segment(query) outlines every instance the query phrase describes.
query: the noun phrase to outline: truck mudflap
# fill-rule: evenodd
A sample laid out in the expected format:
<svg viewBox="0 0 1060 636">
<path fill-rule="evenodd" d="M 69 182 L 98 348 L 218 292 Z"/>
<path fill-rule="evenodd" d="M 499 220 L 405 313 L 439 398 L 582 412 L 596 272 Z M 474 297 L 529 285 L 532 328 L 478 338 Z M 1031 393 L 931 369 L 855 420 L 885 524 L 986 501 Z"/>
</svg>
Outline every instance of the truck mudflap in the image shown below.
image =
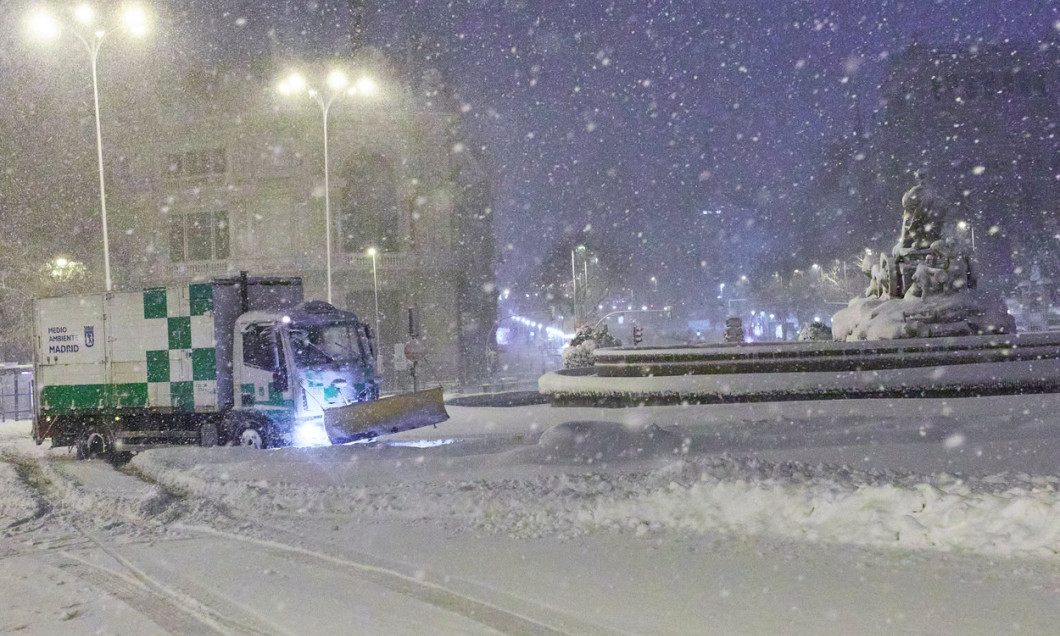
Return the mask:
<svg viewBox="0 0 1060 636">
<path fill-rule="evenodd" d="M 324 410 L 325 429 L 331 443 L 337 444 L 415 429 L 446 421 L 450 417 L 444 408 L 442 388 L 433 389 L 396 395 L 369 401 Z"/>
</svg>

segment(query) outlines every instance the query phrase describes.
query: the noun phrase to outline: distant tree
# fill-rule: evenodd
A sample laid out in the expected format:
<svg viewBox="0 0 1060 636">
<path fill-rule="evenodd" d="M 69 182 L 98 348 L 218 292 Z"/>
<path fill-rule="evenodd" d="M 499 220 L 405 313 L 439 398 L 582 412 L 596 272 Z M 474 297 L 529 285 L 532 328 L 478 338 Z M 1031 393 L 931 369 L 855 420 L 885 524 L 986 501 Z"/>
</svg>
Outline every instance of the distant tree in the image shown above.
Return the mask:
<svg viewBox="0 0 1060 636">
<path fill-rule="evenodd" d="M 590 241 L 578 244 L 585 249 L 578 250 L 577 246 L 555 245 L 539 264 L 534 278 L 536 286 L 549 292 L 548 303 L 562 314 L 568 316 L 577 315 L 579 321 L 588 321 L 599 317 L 598 307 L 613 296 L 616 291 L 626 286 L 625 280 L 628 269 L 624 255 L 616 253 L 610 249 L 597 246 Z M 572 251 L 574 256 L 572 265 Z"/>
<path fill-rule="evenodd" d="M 614 347 L 621 346 L 621 341 L 608 333 L 608 328 L 606 324 L 597 330 L 590 326 L 581 328 L 563 352 L 564 368 L 588 367 L 593 365 L 593 352 L 599 347 Z"/>
<path fill-rule="evenodd" d="M 71 258 L 58 257 L 43 263 L 34 259 L 34 252 L 23 244 L 0 236 L 0 320 L 4 326 L 0 333 L 0 360 L 10 362 L 29 362 L 32 356 L 33 302 L 35 298 L 83 293 L 91 287 L 87 269 L 84 264 Z"/>
</svg>

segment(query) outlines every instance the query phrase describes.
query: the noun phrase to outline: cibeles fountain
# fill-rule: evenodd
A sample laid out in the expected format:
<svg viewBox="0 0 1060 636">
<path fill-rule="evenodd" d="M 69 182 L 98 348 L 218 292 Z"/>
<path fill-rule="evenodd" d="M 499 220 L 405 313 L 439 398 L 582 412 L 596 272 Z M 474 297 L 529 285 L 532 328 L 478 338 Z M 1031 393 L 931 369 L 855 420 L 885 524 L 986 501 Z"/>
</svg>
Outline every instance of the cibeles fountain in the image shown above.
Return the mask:
<svg viewBox="0 0 1060 636">
<path fill-rule="evenodd" d="M 1060 391 L 1060 332 L 1019 334 L 1000 296 L 977 284 L 971 251 L 944 231 L 949 205 L 929 187 L 923 174 L 917 174 L 917 184 L 902 195 L 902 227 L 897 243 L 883 254 L 866 256 L 862 268 L 870 281 L 865 292 L 832 317 L 832 339 L 789 342 L 742 342 L 666 347 L 604 347 L 593 350 L 593 366 L 547 373 L 538 380 L 539 391 L 555 406 L 674 405 L 831 399 L 957 397 Z"/>
<path fill-rule="evenodd" d="M 852 299 L 847 306 L 832 317 L 832 336 L 839 341 L 878 340 L 994 334 L 1015 334 L 1015 319 L 1008 313 L 1000 295 L 981 290 L 977 284 L 971 253 L 965 245 L 943 235 L 949 204 L 928 185 L 924 172 L 916 172 L 917 183 L 902 196 L 902 224 L 899 240 L 888 253 L 884 251 L 877 256 L 867 251 L 860 268 L 870 279 L 863 296 Z"/>
</svg>

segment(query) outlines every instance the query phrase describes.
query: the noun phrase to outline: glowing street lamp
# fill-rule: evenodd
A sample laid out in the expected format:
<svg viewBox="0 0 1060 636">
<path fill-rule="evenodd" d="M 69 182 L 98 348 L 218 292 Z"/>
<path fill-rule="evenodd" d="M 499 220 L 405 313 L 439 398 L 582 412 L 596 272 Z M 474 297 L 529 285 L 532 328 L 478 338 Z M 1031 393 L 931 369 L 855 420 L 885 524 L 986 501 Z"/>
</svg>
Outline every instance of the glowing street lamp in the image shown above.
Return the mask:
<svg viewBox="0 0 1060 636">
<path fill-rule="evenodd" d="M 374 247 L 372 247 L 367 250 L 367 254 L 371 257 L 372 261 L 373 288 L 374 292 L 375 318 L 377 343 L 380 336 L 380 321 L 379 314 L 378 291 L 378 286 L 376 260 L 378 250 Z M 379 348 L 377 344 L 376 350 L 378 355 Z"/>
<path fill-rule="evenodd" d="M 353 88 L 353 92 L 366 96 L 374 96 L 378 90 L 378 86 L 374 80 L 370 77 L 364 76 L 357 80 Z"/>
<path fill-rule="evenodd" d="M 85 276 L 86 269 L 84 265 L 78 261 L 72 260 L 64 256 L 57 256 L 43 266 L 43 271 L 49 274 L 55 282 L 67 282 L 76 279 L 81 279 Z"/>
<path fill-rule="evenodd" d="M 67 28 L 85 47 L 89 55 L 94 97 L 94 108 L 99 180 L 101 217 L 104 258 L 105 290 L 112 291 L 112 282 L 110 270 L 109 247 L 102 141 L 99 109 L 98 66 L 98 57 L 101 46 L 108 31 L 98 23 L 96 12 L 90 4 L 86 3 L 76 7 L 73 13 L 76 24 Z M 39 11 L 29 17 L 29 26 L 34 35 L 42 39 L 55 39 L 62 33 L 63 23 L 47 12 Z M 122 21 L 127 32 L 137 38 L 146 34 L 149 20 L 147 14 L 138 7 L 132 6 L 126 8 L 122 15 Z"/>
<path fill-rule="evenodd" d="M 330 192 L 329 171 L 328 116 L 332 104 L 338 96 L 358 94 L 370 96 L 377 92 L 377 85 L 370 77 L 363 77 L 351 86 L 349 80 L 343 72 L 335 70 L 328 74 L 326 81 L 329 91 L 326 97 L 319 91 L 309 86 L 304 77 L 294 72 L 277 86 L 277 91 L 283 95 L 307 94 L 317 103 L 321 110 L 323 125 L 324 181 L 325 188 L 326 272 L 327 302 L 332 303 L 332 268 Z"/>
<path fill-rule="evenodd" d="M 957 228 L 962 232 L 970 232 L 971 244 L 971 248 L 974 253 L 975 249 L 975 235 L 974 228 L 971 224 L 964 220 L 962 220 L 957 222 Z"/>
</svg>

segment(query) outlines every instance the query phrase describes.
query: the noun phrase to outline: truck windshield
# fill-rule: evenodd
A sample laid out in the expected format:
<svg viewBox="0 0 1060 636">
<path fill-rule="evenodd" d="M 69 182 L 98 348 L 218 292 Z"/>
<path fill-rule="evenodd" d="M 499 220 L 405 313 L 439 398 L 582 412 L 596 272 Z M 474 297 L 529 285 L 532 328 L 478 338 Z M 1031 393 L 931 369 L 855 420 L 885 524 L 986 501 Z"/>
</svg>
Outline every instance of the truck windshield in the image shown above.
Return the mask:
<svg viewBox="0 0 1060 636">
<path fill-rule="evenodd" d="M 290 336 L 292 351 L 296 362 L 301 366 L 310 366 L 332 364 L 342 364 L 361 361 L 362 356 L 356 323 L 340 323 L 310 327 L 298 327 L 290 329 Z"/>
</svg>

